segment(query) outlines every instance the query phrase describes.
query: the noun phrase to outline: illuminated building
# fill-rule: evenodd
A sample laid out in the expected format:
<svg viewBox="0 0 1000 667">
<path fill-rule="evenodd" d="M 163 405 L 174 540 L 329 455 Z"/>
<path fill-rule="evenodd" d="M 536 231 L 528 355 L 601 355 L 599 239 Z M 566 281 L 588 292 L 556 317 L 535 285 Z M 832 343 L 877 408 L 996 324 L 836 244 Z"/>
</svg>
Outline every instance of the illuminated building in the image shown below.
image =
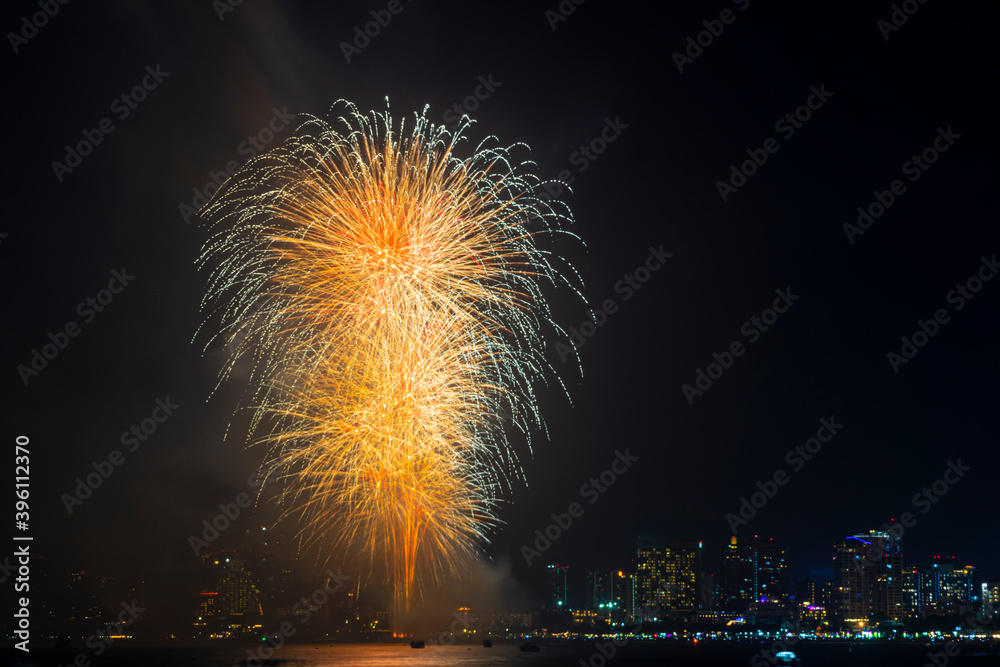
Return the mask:
<svg viewBox="0 0 1000 667">
<path fill-rule="evenodd" d="M 902 587 L 903 601 L 909 617 L 916 618 L 920 616 L 922 605 L 920 595 L 920 576 L 921 572 L 918 567 L 908 566 L 903 569 Z"/>
<path fill-rule="evenodd" d="M 722 573 L 720 606 L 723 610 L 740 612 L 748 610 L 752 604 L 766 602 L 781 603 L 785 597 L 785 579 L 787 566 L 785 552 L 777 547 L 771 538 L 765 540 L 756 536 L 743 538 L 733 537 L 723 551 L 721 569 Z"/>
<path fill-rule="evenodd" d="M 253 574 L 253 578 L 262 591 L 261 601 L 267 621 L 273 623 L 282 619 L 291 613 L 291 607 L 299 591 L 296 584 L 295 575 L 297 546 L 280 531 L 256 526 L 246 532 L 244 543 L 247 547 L 245 565 Z"/>
<path fill-rule="evenodd" d="M 733 536 L 729 544 L 724 549 L 722 556 L 722 580 L 721 584 L 722 590 L 721 609 L 728 611 L 744 612 L 749 608 L 750 604 L 757 599 L 756 568 L 756 555 L 754 547 L 748 538 L 740 538 Z"/>
<path fill-rule="evenodd" d="M 482 633 L 489 637 L 498 638 L 509 638 L 522 636 L 538 626 L 538 615 L 529 613 L 493 613 L 480 616 L 478 625 Z"/>
<path fill-rule="evenodd" d="M 619 571 L 613 575 L 613 586 L 614 608 L 624 619 L 631 619 L 635 618 L 636 610 L 636 574 L 622 571 Z"/>
<path fill-rule="evenodd" d="M 1000 615 L 1000 579 L 992 578 L 982 582 L 979 588 L 982 602 L 981 609 L 984 615 L 988 618 L 994 618 Z"/>
<path fill-rule="evenodd" d="M 836 579 L 837 609 L 841 617 L 847 622 L 865 626 L 875 621 L 886 620 L 901 621 L 907 616 L 903 601 L 903 587 L 902 556 L 899 542 L 891 539 L 888 533 L 881 531 L 870 531 L 866 533 L 846 537 L 834 545 L 834 567 Z"/>
<path fill-rule="evenodd" d="M 549 596 L 548 607 L 551 609 L 568 609 L 568 566 L 555 565 L 547 565 L 547 573 L 549 588 Z"/>
<path fill-rule="evenodd" d="M 605 609 L 613 606 L 614 601 L 613 581 L 614 573 L 607 571 L 591 571 L 586 573 L 584 594 L 585 592 L 584 606 L 588 609 Z"/>
<path fill-rule="evenodd" d="M 701 543 L 673 542 L 657 542 L 640 539 L 637 551 L 637 590 L 638 604 L 647 608 L 651 606 L 661 613 L 692 613 L 697 610 L 699 577 L 701 566 Z"/>
<path fill-rule="evenodd" d="M 975 596 L 974 589 L 975 567 L 970 565 L 962 567 L 953 566 L 950 570 L 941 573 L 941 598 L 946 598 L 958 602 L 971 602 Z"/>
<path fill-rule="evenodd" d="M 808 576 L 806 580 L 797 582 L 795 590 L 796 609 L 799 620 L 804 621 L 810 621 L 819 624 L 829 622 L 834 607 L 835 589 L 833 582 L 825 577 Z"/>
<path fill-rule="evenodd" d="M 961 607 L 970 605 L 977 600 L 977 592 L 975 584 L 976 574 L 974 566 L 958 566 L 954 557 L 935 556 L 932 563 L 917 565 L 912 568 L 917 586 L 917 608 L 913 615 L 925 616 L 937 614 L 962 613 Z"/>
<path fill-rule="evenodd" d="M 203 637 L 214 638 L 224 638 L 257 631 L 261 626 L 262 607 L 260 601 L 261 596 L 251 579 L 251 575 L 235 552 L 223 550 L 215 553 L 205 553 L 200 556 L 202 564 L 202 585 L 199 595 L 197 619 L 194 625 L 198 634 Z"/>
<path fill-rule="evenodd" d="M 759 540 L 756 545 L 757 559 L 757 589 L 755 597 L 759 601 L 781 603 L 785 598 L 785 579 L 787 567 L 785 552 L 777 547 L 770 537 L 767 541 Z"/>
</svg>

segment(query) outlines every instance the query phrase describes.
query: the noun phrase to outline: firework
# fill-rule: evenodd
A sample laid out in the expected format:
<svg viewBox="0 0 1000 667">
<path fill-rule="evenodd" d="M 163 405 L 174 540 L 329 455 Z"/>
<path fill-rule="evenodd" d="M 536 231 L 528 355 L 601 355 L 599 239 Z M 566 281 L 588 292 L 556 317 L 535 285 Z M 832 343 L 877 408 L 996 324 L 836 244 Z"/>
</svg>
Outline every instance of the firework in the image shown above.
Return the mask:
<svg viewBox="0 0 1000 667">
<path fill-rule="evenodd" d="M 570 213 L 562 203 L 538 197 L 539 183 L 528 162 L 515 162 L 518 145 L 502 149 L 491 136 L 464 160 L 457 155 L 468 120 L 453 132 L 429 122 L 425 113 L 395 124 L 388 112 L 363 115 L 347 102 L 335 124 L 309 116 L 285 144 L 247 163 L 202 211 L 211 232 L 198 262 L 212 269 L 203 306 L 209 327 L 233 352 L 219 379 L 229 377 L 239 361 L 251 368 L 247 402 L 252 409 L 251 432 L 270 447 L 263 465 L 282 480 L 281 506 L 300 523 L 304 542 L 324 540 L 362 557 L 394 586 L 397 612 L 405 613 L 424 587 L 467 562 L 498 521 L 498 505 L 515 483 L 525 481 L 509 434 L 530 444 L 531 433 L 544 429 L 534 392 L 540 381 L 557 377 L 545 360 L 546 339 L 566 335 L 554 321 L 544 293 L 566 287 L 579 295 L 579 280 L 567 263 L 543 247 L 541 235 L 564 234 Z"/>
</svg>

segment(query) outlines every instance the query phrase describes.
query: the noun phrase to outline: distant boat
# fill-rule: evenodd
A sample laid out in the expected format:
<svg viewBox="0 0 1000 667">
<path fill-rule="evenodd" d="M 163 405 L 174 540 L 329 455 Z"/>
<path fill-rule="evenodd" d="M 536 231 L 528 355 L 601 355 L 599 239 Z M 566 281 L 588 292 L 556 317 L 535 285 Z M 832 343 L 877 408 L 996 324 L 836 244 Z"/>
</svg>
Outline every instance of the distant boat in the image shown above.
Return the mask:
<svg viewBox="0 0 1000 667">
<path fill-rule="evenodd" d="M 493 644 L 491 639 L 484 639 L 482 643 L 485 648 L 492 648 Z"/>
<path fill-rule="evenodd" d="M 425 640 L 411 640 L 410 645 L 411 649 L 421 649 L 425 648 Z"/>
<path fill-rule="evenodd" d="M 535 642 L 525 642 L 524 644 L 520 645 L 519 650 L 523 652 L 537 652 L 540 650 L 538 646 Z"/>
<path fill-rule="evenodd" d="M 793 665 L 797 667 L 803 664 L 802 663 L 801 659 L 797 657 L 795 653 L 790 651 L 778 652 L 775 657 L 777 661 L 776 665 Z"/>
</svg>

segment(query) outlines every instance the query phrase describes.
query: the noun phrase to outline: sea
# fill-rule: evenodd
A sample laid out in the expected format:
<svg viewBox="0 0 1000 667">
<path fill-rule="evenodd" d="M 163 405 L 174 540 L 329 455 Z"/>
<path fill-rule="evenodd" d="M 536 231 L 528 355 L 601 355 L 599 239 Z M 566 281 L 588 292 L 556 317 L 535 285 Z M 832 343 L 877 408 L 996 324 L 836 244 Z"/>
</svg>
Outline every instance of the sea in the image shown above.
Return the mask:
<svg viewBox="0 0 1000 667">
<path fill-rule="evenodd" d="M 266 647 L 209 646 L 144 648 L 127 646 L 111 646 L 99 657 L 90 652 L 57 651 L 8 652 L 4 655 L 8 665 L 95 667 L 403 667 L 413 666 L 500 667 L 528 666 L 541 667 L 630 667 L 646 665 L 770 667 L 774 665 L 771 644 L 729 641 L 708 641 L 697 644 L 663 641 L 631 642 L 613 649 L 603 641 L 539 640 L 539 652 L 522 652 L 518 643 L 496 642 L 491 649 L 478 645 L 430 645 L 422 649 L 411 649 L 408 644 L 338 644 L 284 645 L 269 652 Z M 994 647 L 968 644 L 950 648 L 951 656 L 942 642 L 931 646 L 915 642 L 813 642 L 801 641 L 793 649 L 802 667 L 825 667 L 840 666 L 973 667 L 1000 666 L 1000 657 Z"/>
</svg>

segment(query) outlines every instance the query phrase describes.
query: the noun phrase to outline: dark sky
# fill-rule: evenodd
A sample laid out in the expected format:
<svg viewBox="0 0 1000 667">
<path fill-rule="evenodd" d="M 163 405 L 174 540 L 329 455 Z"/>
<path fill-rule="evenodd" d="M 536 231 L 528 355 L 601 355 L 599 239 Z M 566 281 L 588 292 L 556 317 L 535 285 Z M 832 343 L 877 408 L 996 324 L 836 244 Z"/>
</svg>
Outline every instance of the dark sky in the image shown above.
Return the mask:
<svg viewBox="0 0 1000 667">
<path fill-rule="evenodd" d="M 574 228 L 587 247 L 566 246 L 594 307 L 613 298 L 616 309 L 580 350 L 584 377 L 552 350 L 551 361 L 567 385 L 572 404 L 555 388 L 541 394 L 550 440 L 536 433 L 533 455 L 522 452 L 529 487 L 516 489 L 485 552 L 517 585 L 533 589 L 546 562 L 563 562 L 576 570 L 630 567 L 637 535 L 705 542 L 706 571 L 717 572 L 719 548 L 733 534 L 725 517 L 780 470 L 789 480 L 737 533 L 772 537 L 786 548 L 794 577 L 830 567 L 833 541 L 913 511 L 917 521 L 904 536 L 904 561 L 914 564 L 941 553 L 999 576 L 996 502 L 998 321 L 1000 280 L 985 282 L 969 301 L 947 296 L 1000 252 L 996 201 L 995 18 L 984 4 L 929 2 L 885 37 L 877 22 L 891 20 L 892 3 L 639 3 L 585 2 L 553 27 L 545 14 L 559 3 L 409 3 L 348 63 L 340 47 L 385 4 L 246 1 L 220 16 L 212 3 L 70 3 L 28 39 L 7 47 L 7 209 L 0 248 L 5 294 L 5 441 L 31 436 L 31 547 L 55 569 L 124 567 L 158 581 L 162 616 L 183 616 L 181 587 L 195 569 L 187 537 L 241 491 L 263 455 L 224 433 L 243 388 L 238 378 L 211 394 L 223 352 L 193 344 L 206 277 L 194 265 L 206 233 L 178 209 L 232 160 L 246 160 L 240 144 L 273 121 L 275 110 L 322 115 L 338 99 L 408 117 L 427 106 L 436 121 L 490 78 L 496 87 L 473 113 L 472 137 L 527 143 L 542 178 L 572 175 Z M 119 436 L 168 398 L 180 407 L 70 516 L 60 497 L 119 445 Z M 519 548 L 577 500 L 585 512 L 540 559 L 527 566 Z M 940 308 L 949 319 L 897 373 L 886 358 Z M 26 386 L 17 369 L 71 321 L 80 331 Z M 691 405 L 681 390 L 737 340 L 745 350 Z M 638 459 L 604 494 L 581 497 L 581 487 L 626 450 Z M 970 468 L 926 514 L 912 500 L 958 460 Z M 817 433 L 822 418 L 844 425 L 800 471 L 785 456 Z M 122 268 L 134 277 L 91 322 L 77 304 L 98 294 Z M 633 295 L 615 285 L 661 247 L 672 255 Z M 756 338 L 743 325 L 772 305 L 777 289 L 796 295 L 793 305 Z M 859 236 L 843 229 L 899 179 L 893 204 Z M 768 158 L 724 201 L 717 184 L 753 155 Z M 85 132 L 102 140 L 70 173 L 53 173 Z M 148 67 L 162 79 L 133 110 L 113 102 L 148 77 Z M 22 18 L 40 10 L 34 2 L 5 4 L 4 31 L 24 30 Z M 567 328 L 585 322 L 585 309 L 565 294 L 554 301 Z M 610 122 L 619 133 L 594 160 L 580 155 Z M 910 162 L 936 142 L 946 148 L 924 172 Z M 803 123 L 776 123 L 799 108 Z M 106 117 L 115 129 L 94 134 Z M 676 65 L 686 48 L 696 57 Z"/>
</svg>

